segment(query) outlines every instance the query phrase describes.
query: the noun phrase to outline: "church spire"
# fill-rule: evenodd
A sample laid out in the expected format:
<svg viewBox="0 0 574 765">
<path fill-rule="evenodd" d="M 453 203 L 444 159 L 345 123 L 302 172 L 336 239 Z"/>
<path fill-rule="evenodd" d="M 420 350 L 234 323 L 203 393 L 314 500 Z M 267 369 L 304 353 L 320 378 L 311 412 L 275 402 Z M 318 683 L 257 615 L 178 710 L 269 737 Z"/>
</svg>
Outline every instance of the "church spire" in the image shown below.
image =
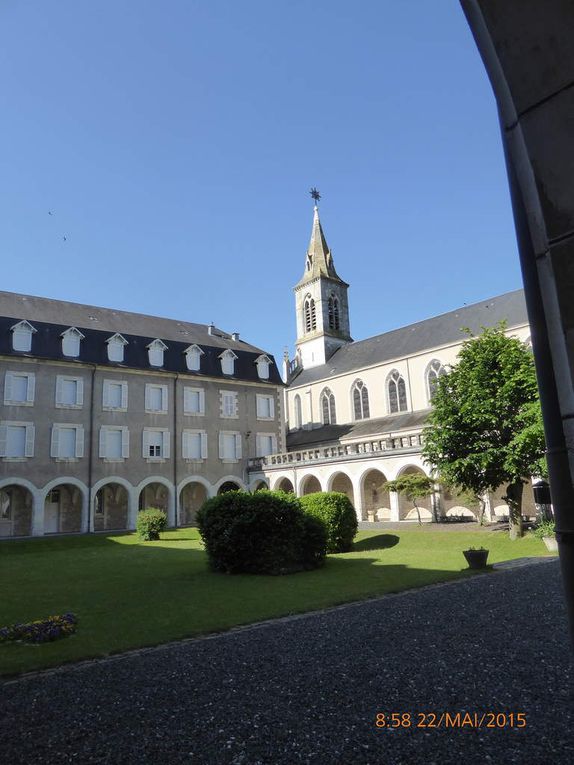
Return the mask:
<svg viewBox="0 0 574 765">
<path fill-rule="evenodd" d="M 339 282 L 342 282 L 335 269 L 334 263 L 320 222 L 318 206 L 317 203 L 314 205 L 314 213 L 311 237 L 308 249 L 306 254 L 305 271 L 303 276 L 299 283 L 300 285 L 321 276 L 329 278 Z M 312 189 L 311 194 L 316 201 L 318 201 L 319 195 L 316 189 Z"/>
<path fill-rule="evenodd" d="M 297 325 L 296 358 L 298 367 L 309 368 L 323 364 L 343 345 L 351 341 L 347 292 L 348 284 L 341 279 L 336 272 L 331 254 L 321 225 L 317 203 L 320 198 L 319 192 L 314 187 L 310 193 L 315 202 L 311 238 L 306 254 L 305 273 L 295 288 Z"/>
</svg>

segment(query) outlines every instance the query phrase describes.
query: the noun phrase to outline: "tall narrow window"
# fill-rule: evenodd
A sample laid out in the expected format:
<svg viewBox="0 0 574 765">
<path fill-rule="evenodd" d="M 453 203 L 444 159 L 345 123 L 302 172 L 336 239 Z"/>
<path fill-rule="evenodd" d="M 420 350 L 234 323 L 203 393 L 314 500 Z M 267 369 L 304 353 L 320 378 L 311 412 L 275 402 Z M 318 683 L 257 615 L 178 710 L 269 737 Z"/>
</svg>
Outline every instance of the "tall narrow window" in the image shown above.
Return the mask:
<svg viewBox="0 0 574 765">
<path fill-rule="evenodd" d="M 316 313 L 315 302 L 313 298 L 309 296 L 305 297 L 304 305 L 305 327 L 305 332 L 308 333 L 316 330 Z"/>
<path fill-rule="evenodd" d="M 408 407 L 406 393 L 406 385 L 404 379 L 397 370 L 392 370 L 387 379 L 387 389 L 389 409 L 390 414 L 402 411 L 407 411 Z"/>
<path fill-rule="evenodd" d="M 327 388 L 323 390 L 321 397 L 321 401 L 322 421 L 324 425 L 332 424 L 336 424 L 336 416 L 335 399 L 334 394 Z"/>
<path fill-rule="evenodd" d="M 294 398 L 294 410 L 295 428 L 299 430 L 302 426 L 302 414 L 301 399 L 298 393 Z"/>
<path fill-rule="evenodd" d="M 429 403 L 431 402 L 437 387 L 439 378 L 442 376 L 446 375 L 446 369 L 439 360 L 433 359 L 430 363 L 427 369 L 427 386 Z"/>
<path fill-rule="evenodd" d="M 331 295 L 328 300 L 328 323 L 330 329 L 339 330 L 340 328 L 340 321 L 339 300 L 335 295 Z"/>
<path fill-rule="evenodd" d="M 366 419 L 370 417 L 368 390 L 361 380 L 358 380 L 354 383 L 352 392 L 354 416 L 355 420 Z"/>
</svg>

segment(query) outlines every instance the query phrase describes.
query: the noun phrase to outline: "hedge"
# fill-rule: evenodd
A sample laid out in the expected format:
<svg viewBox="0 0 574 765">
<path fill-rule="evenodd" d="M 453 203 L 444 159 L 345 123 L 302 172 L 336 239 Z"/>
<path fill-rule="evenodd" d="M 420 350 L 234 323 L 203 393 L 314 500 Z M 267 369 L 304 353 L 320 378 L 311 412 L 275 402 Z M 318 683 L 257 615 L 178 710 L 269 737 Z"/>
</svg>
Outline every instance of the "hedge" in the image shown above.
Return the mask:
<svg viewBox="0 0 574 765">
<path fill-rule="evenodd" d="M 347 552 L 351 549 L 354 537 L 358 528 L 358 524 L 355 510 L 350 500 L 345 494 L 336 492 L 318 492 L 300 497 L 300 502 L 305 512 L 320 519 L 325 524 L 327 532 L 327 553 Z"/>
<path fill-rule="evenodd" d="M 229 573 L 248 573 L 281 574 L 315 568 L 323 564 L 326 552 L 326 531 L 322 523 L 315 518 L 305 514 L 298 500 L 292 495 L 264 490 L 252 494 L 240 491 L 226 493 L 207 500 L 197 513 L 197 523 L 213 570 Z"/>
</svg>

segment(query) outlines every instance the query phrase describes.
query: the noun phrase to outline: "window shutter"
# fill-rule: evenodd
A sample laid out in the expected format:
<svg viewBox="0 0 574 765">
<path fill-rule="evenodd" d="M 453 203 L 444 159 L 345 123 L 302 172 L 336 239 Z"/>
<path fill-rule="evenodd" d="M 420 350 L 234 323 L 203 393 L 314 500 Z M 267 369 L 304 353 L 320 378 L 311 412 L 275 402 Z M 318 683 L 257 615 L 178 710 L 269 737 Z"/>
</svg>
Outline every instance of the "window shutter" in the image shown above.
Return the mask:
<svg viewBox="0 0 574 765">
<path fill-rule="evenodd" d="M 27 402 L 32 403 L 34 402 L 35 394 L 35 375 L 36 374 L 32 373 L 28 375 L 27 398 Z"/>
<path fill-rule="evenodd" d="M 106 457 L 106 430 L 105 426 L 100 428 L 99 443 L 99 457 L 102 458 Z"/>
<path fill-rule="evenodd" d="M 0 456 L 2 457 L 6 456 L 7 444 L 7 426 L 0 426 Z"/>
<path fill-rule="evenodd" d="M 79 406 L 83 406 L 83 378 L 82 380 L 81 378 L 77 380 L 76 397 L 76 404 Z"/>
<path fill-rule="evenodd" d="M 78 458 L 82 458 L 84 455 L 84 427 L 80 426 L 76 428 L 76 433 L 75 456 Z"/>
<path fill-rule="evenodd" d="M 122 428 L 122 458 L 129 458 L 129 432 L 128 428 Z M 125 385 L 127 386 L 127 382 Z"/>
<path fill-rule="evenodd" d="M 167 429 L 162 432 L 162 456 L 165 460 L 170 458 L 170 433 Z"/>
<path fill-rule="evenodd" d="M 56 404 L 62 404 L 63 402 L 62 391 L 62 378 L 58 376 L 56 380 Z"/>
<path fill-rule="evenodd" d="M 203 432 L 200 434 L 201 442 L 201 457 L 202 459 L 206 459 L 208 455 L 207 448 L 208 444 L 207 443 L 207 433 Z"/>
<path fill-rule="evenodd" d="M 271 435 L 271 440 L 272 452 L 273 454 L 277 453 L 277 438 L 275 434 Z"/>
<path fill-rule="evenodd" d="M 103 407 L 110 407 L 109 385 L 108 381 L 104 381 L 103 386 L 103 396 L 102 403 Z"/>
<path fill-rule="evenodd" d="M 182 431 L 182 459 L 190 459 L 190 451 L 189 436 L 190 434 L 186 431 Z"/>
<path fill-rule="evenodd" d="M 262 441 L 261 436 L 257 435 L 256 438 L 256 456 L 260 456 L 262 452 Z"/>
<path fill-rule="evenodd" d="M 184 387 L 183 397 L 184 405 L 184 413 L 187 413 L 191 411 L 190 400 L 190 389 L 186 387 Z"/>
<path fill-rule="evenodd" d="M 256 396 L 256 403 L 257 417 L 259 418 L 263 416 L 263 400 L 261 396 Z"/>
<path fill-rule="evenodd" d="M 161 388 L 161 410 L 160 408 L 161 413 L 167 413 L 168 409 L 168 385 L 162 385 Z"/>
<path fill-rule="evenodd" d="M 34 425 L 26 425 L 25 457 L 34 457 L 34 444 L 35 430 Z"/>
<path fill-rule="evenodd" d="M 202 388 L 199 393 L 199 401 L 200 413 L 203 414 L 205 413 L 205 392 Z"/>
<path fill-rule="evenodd" d="M 224 435 L 225 434 L 221 433 L 219 435 L 219 457 L 220 459 L 224 459 L 225 455 L 224 446 L 225 442 Z"/>
<path fill-rule="evenodd" d="M 4 403 L 9 403 L 12 399 L 12 387 L 13 389 L 12 382 L 13 380 L 12 373 L 6 371 L 5 378 Z"/>
<path fill-rule="evenodd" d="M 144 459 L 149 457 L 149 432 L 145 430 L 143 430 L 143 438 L 142 449 Z"/>
<path fill-rule="evenodd" d="M 235 438 L 235 458 L 237 459 L 241 459 L 242 457 L 242 444 L 241 435 L 236 433 Z"/>
<path fill-rule="evenodd" d="M 52 427 L 50 456 L 55 458 L 59 457 L 59 427 L 55 423 Z"/>
<path fill-rule="evenodd" d="M 151 397 L 150 390 L 149 386 L 146 385 L 145 392 L 145 410 L 149 410 L 151 407 Z"/>
<path fill-rule="evenodd" d="M 274 402 L 274 398 L 273 397 L 269 397 L 269 414 L 271 418 L 274 418 L 275 414 Z"/>
<path fill-rule="evenodd" d="M 121 405 L 122 409 L 127 409 L 128 403 L 128 382 L 121 382 Z"/>
</svg>

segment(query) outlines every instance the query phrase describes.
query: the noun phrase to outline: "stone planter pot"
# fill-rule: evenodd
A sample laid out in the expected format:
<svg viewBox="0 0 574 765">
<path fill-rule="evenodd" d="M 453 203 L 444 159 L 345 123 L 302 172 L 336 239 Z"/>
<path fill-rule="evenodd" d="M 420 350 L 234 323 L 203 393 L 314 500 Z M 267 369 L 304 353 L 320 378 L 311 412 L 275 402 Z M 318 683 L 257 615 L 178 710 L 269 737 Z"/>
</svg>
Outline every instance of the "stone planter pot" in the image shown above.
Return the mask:
<svg viewBox="0 0 574 765">
<path fill-rule="evenodd" d="M 558 552 L 558 546 L 556 538 L 553 536 L 551 537 L 543 537 L 543 541 L 546 546 L 547 550 L 551 552 Z"/>
<path fill-rule="evenodd" d="M 487 560 L 489 552 L 488 550 L 466 550 L 462 552 L 468 563 L 470 569 L 480 569 L 486 567 Z"/>
</svg>

